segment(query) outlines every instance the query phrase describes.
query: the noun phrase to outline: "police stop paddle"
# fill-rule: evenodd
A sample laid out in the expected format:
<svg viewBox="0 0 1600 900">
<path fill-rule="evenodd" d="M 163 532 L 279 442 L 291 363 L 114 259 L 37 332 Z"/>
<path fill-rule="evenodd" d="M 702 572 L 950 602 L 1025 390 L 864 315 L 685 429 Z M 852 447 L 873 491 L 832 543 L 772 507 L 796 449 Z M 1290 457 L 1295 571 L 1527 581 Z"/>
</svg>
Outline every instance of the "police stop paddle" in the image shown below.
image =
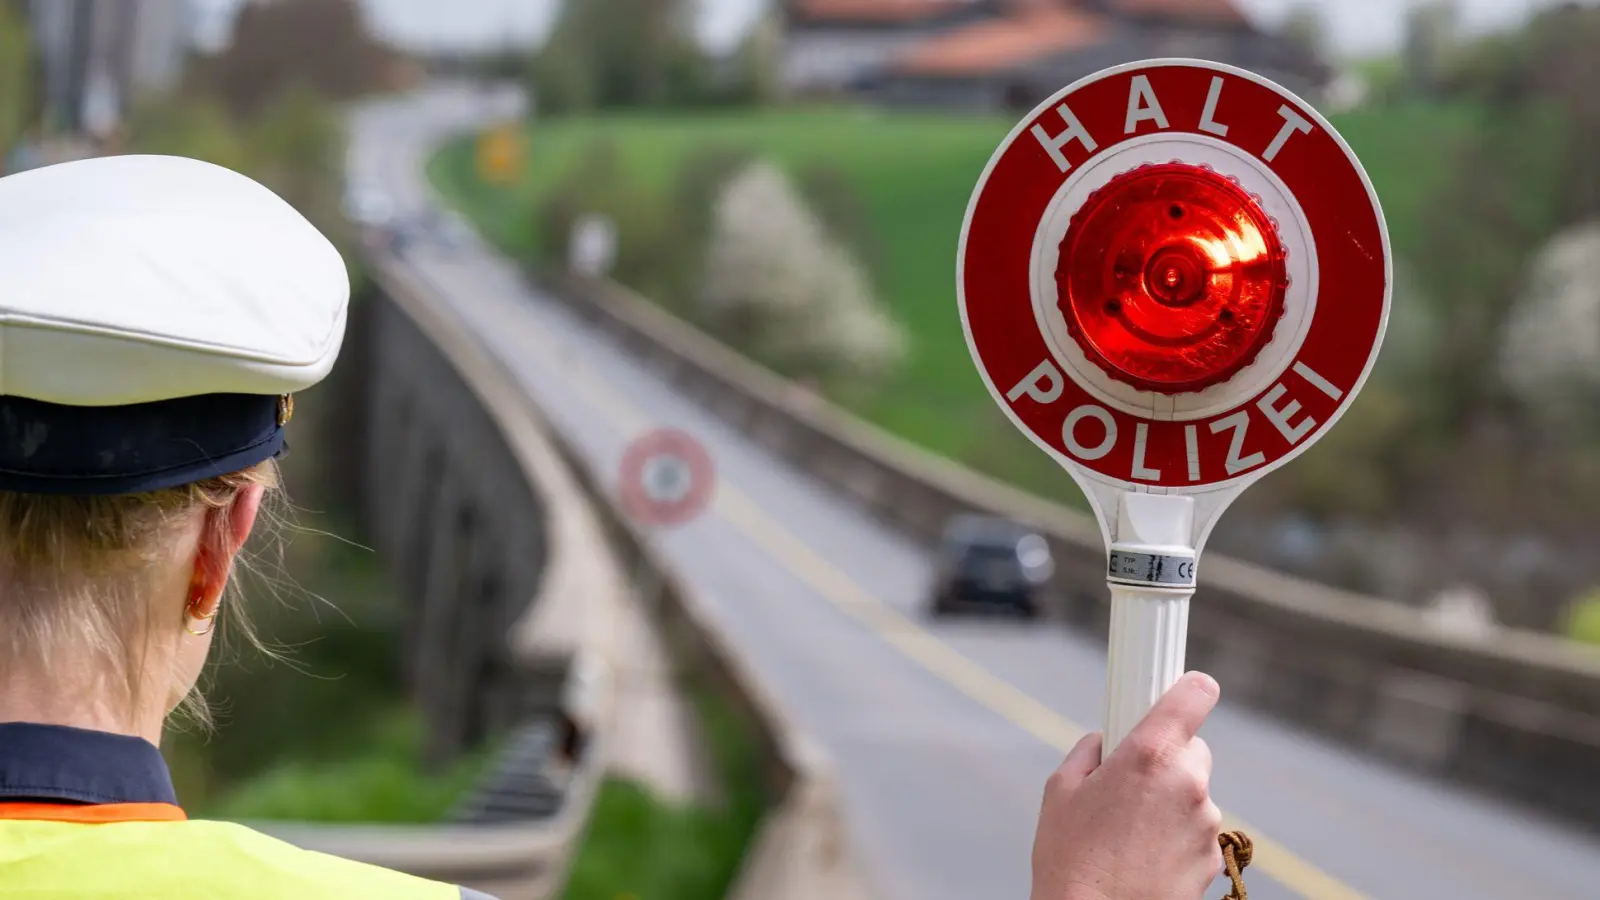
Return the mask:
<svg viewBox="0 0 1600 900">
<path fill-rule="evenodd" d="M 1182 672 L 1188 603 L 1200 572 L 1199 551 L 1218 516 L 1247 485 L 1305 451 L 1345 413 L 1372 369 L 1386 325 L 1392 280 L 1389 240 L 1377 197 L 1357 158 L 1328 122 L 1296 95 L 1253 73 L 1201 60 L 1155 60 L 1106 69 L 1061 90 L 1022 121 L 995 152 L 973 192 L 962 231 L 957 264 L 958 309 L 977 371 L 1010 421 L 1076 479 L 1094 505 L 1106 542 L 1114 619 L 1107 701 L 1108 749 Z"/>
</svg>

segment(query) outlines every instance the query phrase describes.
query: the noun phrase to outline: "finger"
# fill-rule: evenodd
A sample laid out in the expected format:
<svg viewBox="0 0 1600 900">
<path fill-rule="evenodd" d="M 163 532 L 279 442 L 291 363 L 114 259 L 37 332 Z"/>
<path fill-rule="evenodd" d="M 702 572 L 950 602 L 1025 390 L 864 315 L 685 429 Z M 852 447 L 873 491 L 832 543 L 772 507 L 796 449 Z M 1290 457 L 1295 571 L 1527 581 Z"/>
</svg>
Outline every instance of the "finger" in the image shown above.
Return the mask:
<svg viewBox="0 0 1600 900">
<path fill-rule="evenodd" d="M 1052 785 L 1060 789 L 1074 790 L 1100 765 L 1102 753 L 1102 734 L 1092 733 L 1081 739 L 1069 753 L 1052 777 Z"/>
<path fill-rule="evenodd" d="M 1182 746 L 1194 739 L 1206 718 L 1215 707 L 1220 696 L 1220 688 L 1210 676 L 1197 672 L 1190 672 L 1181 677 L 1166 693 L 1132 731 L 1129 738 L 1149 742 L 1147 746 L 1175 745 Z"/>
</svg>

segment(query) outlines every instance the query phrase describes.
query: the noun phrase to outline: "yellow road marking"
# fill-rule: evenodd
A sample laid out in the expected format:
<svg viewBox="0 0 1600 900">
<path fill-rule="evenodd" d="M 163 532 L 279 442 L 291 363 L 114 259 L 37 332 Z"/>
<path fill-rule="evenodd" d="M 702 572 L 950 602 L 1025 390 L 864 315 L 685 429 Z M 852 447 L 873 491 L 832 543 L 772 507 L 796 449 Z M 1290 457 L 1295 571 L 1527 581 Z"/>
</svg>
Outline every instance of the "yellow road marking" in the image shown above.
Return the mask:
<svg viewBox="0 0 1600 900">
<path fill-rule="evenodd" d="M 833 605 L 870 629 L 891 645 L 963 693 L 1064 754 L 1089 731 L 988 671 L 867 591 L 787 529 L 738 488 L 722 478 L 716 486 L 713 509 Z M 1230 814 L 1225 829 L 1248 831 L 1255 847 L 1252 868 L 1313 900 L 1366 900 L 1365 896 Z M 588 367 L 568 366 L 566 382 L 580 392 L 596 410 L 625 433 L 638 433 L 657 423 Z M 547 332 L 520 316 L 518 332 L 539 345 L 548 358 L 561 350 Z"/>
</svg>

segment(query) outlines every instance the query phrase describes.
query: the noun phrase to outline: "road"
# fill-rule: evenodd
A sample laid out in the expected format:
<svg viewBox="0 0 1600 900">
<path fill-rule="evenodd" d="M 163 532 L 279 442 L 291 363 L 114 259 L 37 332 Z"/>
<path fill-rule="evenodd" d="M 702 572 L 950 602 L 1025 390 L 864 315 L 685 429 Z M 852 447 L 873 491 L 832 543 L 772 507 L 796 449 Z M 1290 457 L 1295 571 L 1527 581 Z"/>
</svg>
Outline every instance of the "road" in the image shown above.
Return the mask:
<svg viewBox="0 0 1600 900">
<path fill-rule="evenodd" d="M 662 545 L 803 728 L 829 750 L 842 785 L 851 835 L 886 900 L 984 900 L 1026 897 L 1032 831 L 1043 781 L 1078 736 L 1099 721 L 1104 659 L 1102 642 L 1055 628 L 991 622 L 930 622 L 918 610 L 932 570 L 928 552 L 880 525 L 683 397 L 557 303 L 522 283 L 512 265 L 487 248 L 416 248 L 407 262 L 514 372 L 554 423 L 601 472 L 614 472 L 627 441 L 652 425 L 687 428 L 707 443 L 718 468 L 717 494 L 708 515 L 662 537 Z M 1214 794 L 1222 808 L 1257 840 L 1257 860 L 1248 877 L 1252 898 L 1592 898 L 1600 895 L 1600 841 L 1525 812 L 1346 752 L 1225 701 L 1202 732 L 1215 751 Z M 440 89 L 362 109 L 353 118 L 350 170 L 411 208 L 435 202 L 421 169 L 432 147 L 482 114 L 459 93 Z"/>
</svg>

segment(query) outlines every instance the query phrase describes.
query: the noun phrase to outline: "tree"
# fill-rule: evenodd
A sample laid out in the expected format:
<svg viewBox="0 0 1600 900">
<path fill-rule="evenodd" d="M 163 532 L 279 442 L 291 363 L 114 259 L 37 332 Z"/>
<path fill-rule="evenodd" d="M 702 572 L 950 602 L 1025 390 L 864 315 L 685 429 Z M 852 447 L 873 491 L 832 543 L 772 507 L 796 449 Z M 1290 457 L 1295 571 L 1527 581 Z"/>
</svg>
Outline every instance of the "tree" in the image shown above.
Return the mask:
<svg viewBox="0 0 1600 900">
<path fill-rule="evenodd" d="M 1318 7 L 1306 2 L 1301 2 L 1293 8 L 1282 24 L 1280 31 L 1285 42 L 1299 55 L 1307 59 L 1319 60 L 1324 58 L 1328 50 L 1327 24 Z"/>
<path fill-rule="evenodd" d="M 298 85 L 280 95 L 249 124 L 251 165 L 257 178 L 277 193 L 326 232 L 337 238 L 343 236 L 344 217 L 341 205 L 341 192 L 333 188 L 342 184 L 345 149 L 344 133 L 338 112 L 307 86 Z"/>
<path fill-rule="evenodd" d="M 230 46 L 206 65 L 196 67 L 194 83 L 218 94 L 236 116 L 253 117 L 282 93 L 301 83 L 332 99 L 347 99 L 386 87 L 393 72 L 397 56 L 372 37 L 357 0 L 249 0 L 238 13 Z"/>
<path fill-rule="evenodd" d="M 702 302 L 713 326 L 729 341 L 792 375 L 878 376 L 902 358 L 905 340 L 897 324 L 884 313 L 873 296 L 865 270 L 830 236 L 781 171 L 767 162 L 751 164 L 728 184 L 716 206 Z"/>
<path fill-rule="evenodd" d="M 693 41 L 690 5 L 683 0 L 585 0 L 567 3 L 548 41 L 530 63 L 530 81 L 539 110 L 557 114 L 591 107 L 618 108 L 654 106 L 683 95 L 688 83 L 698 78 L 699 52 Z"/>
<path fill-rule="evenodd" d="M 728 101 L 738 104 L 761 104 L 770 102 L 777 98 L 781 90 L 779 68 L 782 51 L 782 32 L 775 15 L 770 12 L 759 19 L 737 48 L 729 65 L 729 77 L 723 92 Z"/>
<path fill-rule="evenodd" d="M 1484 363 L 1498 358 L 1509 327 L 1523 336 L 1529 333 L 1517 306 L 1540 292 L 1524 290 L 1536 257 L 1556 234 L 1600 215 L 1600 91 L 1600 64 L 1593 49 L 1600 40 L 1600 10 L 1566 7 L 1543 11 L 1518 31 L 1486 37 L 1461 48 L 1450 67 L 1449 85 L 1488 109 L 1478 137 L 1457 159 L 1455 175 L 1438 191 L 1433 206 L 1435 212 L 1416 262 L 1431 295 L 1437 299 L 1441 338 L 1435 382 L 1443 401 L 1437 408 L 1446 431 L 1458 433 L 1471 420 L 1494 415 L 1502 386 L 1497 369 Z"/>
<path fill-rule="evenodd" d="M 1411 7 L 1406 16 L 1405 38 L 1402 54 L 1408 84 L 1414 95 L 1431 96 L 1438 91 L 1447 54 L 1456 41 L 1458 16 L 1454 0 L 1425 0 Z"/>
</svg>

